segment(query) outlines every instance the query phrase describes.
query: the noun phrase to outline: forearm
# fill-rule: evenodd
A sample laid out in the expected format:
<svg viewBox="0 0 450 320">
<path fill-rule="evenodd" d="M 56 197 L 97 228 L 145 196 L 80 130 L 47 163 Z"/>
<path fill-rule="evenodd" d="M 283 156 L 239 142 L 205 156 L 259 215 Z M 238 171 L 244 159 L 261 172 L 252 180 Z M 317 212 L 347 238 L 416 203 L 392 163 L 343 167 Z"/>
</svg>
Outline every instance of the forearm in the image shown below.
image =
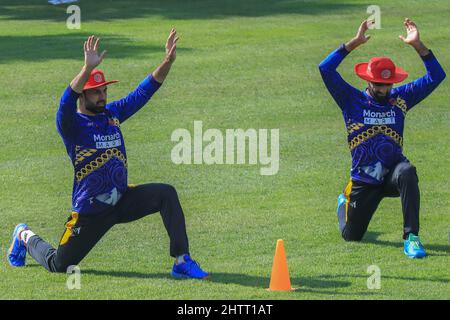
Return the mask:
<svg viewBox="0 0 450 320">
<path fill-rule="evenodd" d="M 72 90 L 80 94 L 83 92 L 83 89 L 85 85 L 89 78 L 90 74 L 93 70 L 85 65 L 84 65 L 82 69 L 78 75 L 71 81 L 70 86 Z"/>
<path fill-rule="evenodd" d="M 429 54 L 430 52 L 430 51 L 420 40 L 419 42 L 411 44 L 411 45 L 416 51 L 419 55 L 423 57 Z"/>
<path fill-rule="evenodd" d="M 154 80 L 161 84 L 164 82 L 171 68 L 173 62 L 171 62 L 167 59 L 165 59 L 162 64 L 160 64 L 152 74 Z"/>
<path fill-rule="evenodd" d="M 112 113 L 116 115 L 120 122 L 122 123 L 138 111 L 149 101 L 156 91 L 160 88 L 161 84 L 155 80 L 152 76 L 147 76 L 138 86 L 136 89 L 131 92 L 125 97 L 117 101 L 108 104 L 108 108 Z"/>
<path fill-rule="evenodd" d="M 352 39 L 345 43 L 345 48 L 349 53 L 358 47 L 362 44 L 360 40 L 356 38 L 352 38 Z"/>
</svg>

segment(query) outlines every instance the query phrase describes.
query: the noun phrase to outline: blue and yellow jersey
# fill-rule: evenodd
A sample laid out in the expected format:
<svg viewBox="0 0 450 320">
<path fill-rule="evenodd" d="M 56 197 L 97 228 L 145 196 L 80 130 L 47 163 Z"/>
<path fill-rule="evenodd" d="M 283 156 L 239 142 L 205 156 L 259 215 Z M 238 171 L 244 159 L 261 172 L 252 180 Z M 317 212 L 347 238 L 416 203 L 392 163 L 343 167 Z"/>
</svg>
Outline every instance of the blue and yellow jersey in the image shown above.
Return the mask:
<svg viewBox="0 0 450 320">
<path fill-rule="evenodd" d="M 352 158 L 351 178 L 371 184 L 381 184 L 385 176 L 397 163 L 408 160 L 402 153 L 404 124 L 408 111 L 430 94 L 443 80 L 446 76 L 444 71 L 432 52 L 422 58 L 427 71 L 426 75 L 407 84 L 393 88 L 386 103 L 379 103 L 364 91 L 360 91 L 344 81 L 336 70 L 348 53 L 343 44 L 320 63 L 319 68 L 324 82 L 331 95 L 341 109 L 347 130 L 348 144 Z"/>
<path fill-rule="evenodd" d="M 56 116 L 57 129 L 62 138 L 74 167 L 74 178 L 72 198 L 72 210 L 80 214 L 94 214 L 102 211 L 111 206 L 115 205 L 127 188 L 127 159 L 124 141 L 120 128 L 121 124 L 145 105 L 161 85 L 150 75 L 140 83 L 136 89 L 120 100 L 107 104 L 105 112 L 94 116 L 85 115 L 77 112 L 77 102 L 79 95 L 68 86 L 62 96 Z"/>
</svg>

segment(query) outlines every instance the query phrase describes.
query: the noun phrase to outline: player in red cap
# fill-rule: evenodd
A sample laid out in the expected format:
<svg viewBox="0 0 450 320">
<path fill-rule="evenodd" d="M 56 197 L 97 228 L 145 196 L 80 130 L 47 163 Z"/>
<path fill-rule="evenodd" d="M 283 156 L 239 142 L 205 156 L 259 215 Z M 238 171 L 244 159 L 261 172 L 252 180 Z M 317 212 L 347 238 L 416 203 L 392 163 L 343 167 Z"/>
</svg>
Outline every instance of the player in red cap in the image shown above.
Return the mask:
<svg viewBox="0 0 450 320">
<path fill-rule="evenodd" d="M 176 57 L 176 30 L 172 29 L 166 43 L 166 56 L 162 64 L 142 81 L 136 89 L 120 100 L 107 103 L 107 86 L 118 81 L 107 81 L 103 72 L 95 68 L 102 62 L 106 52 L 98 53 L 100 40 L 92 35 L 84 44 L 85 63 L 81 71 L 72 81 L 63 94 L 57 114 L 57 128 L 63 140 L 74 167 L 74 177 L 72 201 L 72 213 L 67 221 L 64 232 L 57 250 L 31 231 L 26 224 L 18 224 L 13 233 L 13 240 L 8 256 L 10 265 L 19 267 L 24 265 L 27 251 L 34 259 L 51 272 L 65 272 L 68 267 L 79 263 L 111 227 L 117 224 L 130 222 L 159 211 L 170 239 L 170 253 L 175 259 L 171 274 L 177 278 L 191 278 L 202 279 L 209 276 L 190 256 L 184 216 L 175 188 L 167 184 L 153 183 L 134 186 L 128 185 L 127 180 L 128 172 L 127 157 L 120 125 L 146 104 L 164 81 Z"/>
<path fill-rule="evenodd" d="M 404 121 L 409 110 L 430 94 L 445 79 L 445 73 L 432 52 L 421 42 L 417 26 L 409 19 L 405 19 L 404 24 L 407 33 L 406 37 L 400 36 L 401 40 L 415 49 L 423 61 L 427 72 L 425 76 L 401 86 L 393 87 L 393 84 L 401 82 L 407 78 L 408 74 L 387 57 L 376 57 L 365 63 L 360 63 L 355 66 L 355 73 L 367 82 L 367 88 L 361 91 L 346 83 L 336 70 L 339 65 L 350 52 L 368 41 L 370 37 L 365 34 L 373 21 L 365 21 L 361 24 L 355 37 L 331 53 L 319 66 L 324 83 L 332 96 L 342 111 L 348 134 L 348 143 L 352 158 L 351 178 L 344 191 L 339 197 L 337 212 L 340 230 L 344 239 L 348 241 L 360 241 L 365 233 L 376 208 L 384 197 L 401 197 L 404 224 L 403 228 L 404 252 L 410 258 L 421 258 L 427 255 L 419 238 L 419 213 L 420 197 L 416 169 L 402 153 Z"/>
</svg>

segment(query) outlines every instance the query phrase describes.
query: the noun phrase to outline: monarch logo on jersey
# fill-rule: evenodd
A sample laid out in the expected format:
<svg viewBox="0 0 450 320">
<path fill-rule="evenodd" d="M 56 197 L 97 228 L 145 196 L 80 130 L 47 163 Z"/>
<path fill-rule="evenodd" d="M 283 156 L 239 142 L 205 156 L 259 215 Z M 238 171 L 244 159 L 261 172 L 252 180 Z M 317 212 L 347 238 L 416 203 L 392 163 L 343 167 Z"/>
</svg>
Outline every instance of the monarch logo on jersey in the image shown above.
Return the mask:
<svg viewBox="0 0 450 320">
<path fill-rule="evenodd" d="M 94 142 L 96 142 L 96 148 L 99 149 L 114 148 L 120 146 L 121 146 L 121 137 L 119 132 L 114 133 L 116 134 L 106 135 L 94 134 Z"/>
<path fill-rule="evenodd" d="M 377 112 L 369 110 L 364 109 L 363 114 L 364 120 L 364 124 L 373 125 L 378 125 L 395 124 L 395 118 L 396 114 L 394 110 L 392 110 L 384 112 Z"/>
</svg>

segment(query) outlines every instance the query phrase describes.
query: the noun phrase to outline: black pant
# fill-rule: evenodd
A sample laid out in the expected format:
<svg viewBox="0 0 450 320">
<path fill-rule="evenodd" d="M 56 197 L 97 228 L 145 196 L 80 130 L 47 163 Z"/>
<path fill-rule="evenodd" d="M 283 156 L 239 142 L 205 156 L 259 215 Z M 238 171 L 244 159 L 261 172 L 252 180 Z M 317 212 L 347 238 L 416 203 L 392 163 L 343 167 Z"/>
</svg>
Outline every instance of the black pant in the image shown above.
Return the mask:
<svg viewBox="0 0 450 320">
<path fill-rule="evenodd" d="M 183 254 L 189 254 L 189 248 L 184 216 L 175 188 L 166 184 L 147 184 L 129 187 L 117 204 L 109 210 L 95 215 L 80 215 L 73 212 L 66 224 L 66 229 L 61 239 L 59 247 L 55 249 L 38 236 L 31 237 L 27 244 L 28 253 L 39 263 L 51 272 L 66 272 L 67 267 L 78 264 L 89 252 L 108 230 L 116 224 L 131 222 L 153 213 L 160 211 L 166 229 L 170 238 L 170 255 L 174 257 Z"/>
<path fill-rule="evenodd" d="M 404 228 L 403 238 L 405 239 L 410 232 L 418 236 L 419 228 L 419 219 L 420 197 L 416 168 L 408 162 L 401 162 L 390 171 L 381 185 L 373 185 L 354 180 L 350 181 L 343 193 L 346 199 L 345 204 L 338 209 L 338 213 L 339 223 L 343 238 L 348 241 L 360 241 L 367 230 L 370 221 L 379 204 L 384 197 L 400 197 L 402 205 Z"/>
</svg>

